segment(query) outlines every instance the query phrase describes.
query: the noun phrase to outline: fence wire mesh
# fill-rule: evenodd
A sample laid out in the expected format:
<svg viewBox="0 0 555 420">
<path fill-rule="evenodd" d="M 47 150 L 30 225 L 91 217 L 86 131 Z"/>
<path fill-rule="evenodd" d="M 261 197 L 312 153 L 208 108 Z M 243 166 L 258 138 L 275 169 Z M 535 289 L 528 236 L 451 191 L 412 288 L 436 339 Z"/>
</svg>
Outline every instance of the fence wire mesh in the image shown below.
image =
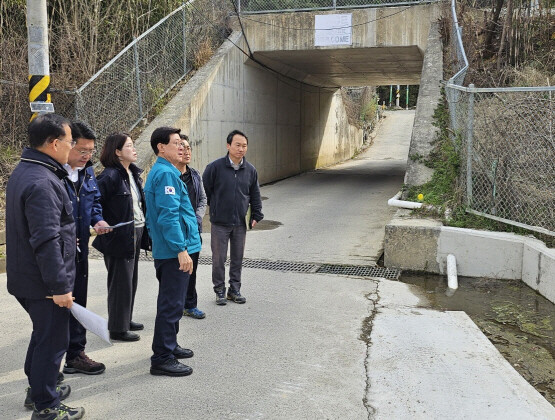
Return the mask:
<svg viewBox="0 0 555 420">
<path fill-rule="evenodd" d="M 450 66 L 454 74 L 449 81 L 445 90 L 449 108 L 451 129 L 459 147 L 461 162 L 460 182 L 468 211 L 549 235 L 555 236 L 555 140 L 553 133 L 555 88 L 546 86 L 534 88 L 487 88 L 475 89 L 472 84 L 468 89 L 463 86 L 468 64 L 456 15 L 455 0 L 451 1 L 452 12 L 450 48 L 453 61 Z"/>
<path fill-rule="evenodd" d="M 234 7 L 229 1 L 222 4 L 220 0 L 195 0 L 182 5 L 132 42 L 81 87 L 69 91 L 50 90 L 56 113 L 71 119 L 78 119 L 89 123 L 98 136 L 97 150 L 101 150 L 105 136 L 114 131 L 130 131 L 153 109 L 162 97 L 191 71 L 200 68 L 229 35 L 226 19 Z M 28 85 L 0 79 L 0 100 L 4 105 L 0 111 L 0 128 L 4 144 L 22 146 L 27 143 L 27 125 L 31 115 L 28 100 Z M 4 170 L 0 164 L 0 172 Z"/>
<path fill-rule="evenodd" d="M 455 131 L 461 140 L 461 183 L 468 208 L 479 213 L 519 223 L 541 232 L 555 234 L 555 140 L 553 131 L 555 90 L 520 91 L 516 88 L 491 92 L 481 90 L 477 92 L 459 90 L 459 101 L 450 103 L 450 110 L 456 117 Z"/>
<path fill-rule="evenodd" d="M 90 124 L 97 132 L 101 141 L 108 134 L 114 131 L 129 130 L 136 126 L 164 95 L 192 70 L 200 67 L 223 41 L 227 35 L 222 16 L 217 22 L 207 9 L 201 10 L 192 2 L 179 8 L 165 18 L 130 44 L 76 92 L 75 117 Z"/>
<path fill-rule="evenodd" d="M 236 0 L 239 11 L 244 14 L 270 12 L 276 12 L 296 10 L 327 10 L 342 9 L 360 7 L 369 7 L 424 2 L 421 0 Z"/>
</svg>

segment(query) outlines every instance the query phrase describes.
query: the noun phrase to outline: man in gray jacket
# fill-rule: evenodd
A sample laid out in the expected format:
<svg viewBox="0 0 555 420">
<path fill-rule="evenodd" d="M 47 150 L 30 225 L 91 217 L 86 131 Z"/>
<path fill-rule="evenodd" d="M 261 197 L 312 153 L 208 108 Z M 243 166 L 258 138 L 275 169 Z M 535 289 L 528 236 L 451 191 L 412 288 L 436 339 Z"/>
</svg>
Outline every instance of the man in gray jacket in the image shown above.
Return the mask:
<svg viewBox="0 0 555 420">
<path fill-rule="evenodd" d="M 216 305 L 226 305 L 225 282 L 225 262 L 229 243 L 230 249 L 229 288 L 227 292 L 227 299 L 237 303 L 246 303 L 246 298 L 240 294 L 242 265 L 246 236 L 246 223 L 245 218 L 250 204 L 251 210 L 249 225 L 250 229 L 263 219 L 262 206 L 257 172 L 253 165 L 247 162 L 245 156 L 247 151 L 248 139 L 242 131 L 234 130 L 227 136 L 227 155 L 210 163 L 206 168 L 203 174 L 204 186 L 210 211 L 211 231 L 212 266 L 212 278 L 214 290 L 216 294 Z"/>
<path fill-rule="evenodd" d="M 187 188 L 189 198 L 197 219 L 199 233 L 202 233 L 202 221 L 206 211 L 207 201 L 200 173 L 195 169 L 189 166 L 192 156 L 192 149 L 187 135 L 181 133 L 180 137 L 183 143 L 184 152 L 182 161 L 176 164 L 177 169 L 181 172 L 180 178 Z M 206 316 L 204 312 L 197 307 L 196 277 L 197 273 L 198 263 L 200 253 L 189 254 L 193 262 L 193 270 L 190 276 L 185 298 L 184 315 L 197 319 L 202 319 Z"/>
</svg>

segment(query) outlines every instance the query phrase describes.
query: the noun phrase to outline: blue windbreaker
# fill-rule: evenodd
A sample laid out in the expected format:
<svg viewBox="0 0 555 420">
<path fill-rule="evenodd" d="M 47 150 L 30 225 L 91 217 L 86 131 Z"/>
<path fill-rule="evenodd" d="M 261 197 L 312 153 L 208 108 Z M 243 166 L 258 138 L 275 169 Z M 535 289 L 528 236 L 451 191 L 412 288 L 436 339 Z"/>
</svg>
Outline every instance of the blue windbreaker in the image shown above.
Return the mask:
<svg viewBox="0 0 555 420">
<path fill-rule="evenodd" d="M 177 254 L 185 250 L 190 254 L 200 252 L 201 243 L 196 216 L 191 204 L 185 185 L 181 180 L 179 170 L 164 158 L 158 157 L 149 174 L 144 189 L 147 210 L 146 219 L 146 224 L 152 243 L 152 253 L 154 259 L 164 259 L 177 258 Z"/>
</svg>

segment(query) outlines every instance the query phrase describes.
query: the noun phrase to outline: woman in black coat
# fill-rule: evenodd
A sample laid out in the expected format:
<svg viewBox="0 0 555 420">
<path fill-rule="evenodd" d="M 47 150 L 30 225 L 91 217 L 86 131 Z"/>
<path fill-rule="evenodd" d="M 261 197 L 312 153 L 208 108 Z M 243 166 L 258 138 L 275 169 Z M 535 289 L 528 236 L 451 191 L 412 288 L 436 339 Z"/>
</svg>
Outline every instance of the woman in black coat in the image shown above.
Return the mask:
<svg viewBox="0 0 555 420">
<path fill-rule="evenodd" d="M 132 222 L 114 229 L 110 233 L 96 237 L 92 245 L 104 255 L 105 264 L 108 271 L 107 281 L 108 289 L 108 327 L 111 340 L 128 341 L 137 341 L 141 337 L 132 331 L 142 330 L 144 326 L 131 320 L 137 287 L 139 254 L 141 249 L 150 250 L 149 239 L 145 223 L 146 206 L 140 175 L 142 171 L 133 163 L 138 159 L 131 137 L 126 133 L 115 133 L 107 137 L 101 155 L 100 160 L 106 169 L 96 178 L 102 196 L 101 201 L 104 219 L 111 226 L 124 222 Z"/>
</svg>

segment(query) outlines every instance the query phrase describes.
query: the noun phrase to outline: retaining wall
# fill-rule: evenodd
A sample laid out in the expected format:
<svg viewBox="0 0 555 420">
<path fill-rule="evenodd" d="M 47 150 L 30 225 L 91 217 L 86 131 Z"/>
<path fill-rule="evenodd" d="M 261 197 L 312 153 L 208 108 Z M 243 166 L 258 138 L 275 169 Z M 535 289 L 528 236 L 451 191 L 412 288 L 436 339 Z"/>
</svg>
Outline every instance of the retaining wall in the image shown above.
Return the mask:
<svg viewBox="0 0 555 420">
<path fill-rule="evenodd" d="M 387 267 L 441 274 L 447 274 L 446 259 L 448 254 L 454 254 L 456 258 L 458 275 L 472 277 L 480 277 L 504 279 L 519 279 L 555 304 L 555 249 L 547 248 L 544 243 L 532 237 L 527 237 L 511 233 L 483 231 L 442 226 L 441 222 L 432 220 L 397 216 L 385 227 L 384 262 Z M 397 214 L 407 214 L 404 210 Z"/>
</svg>

